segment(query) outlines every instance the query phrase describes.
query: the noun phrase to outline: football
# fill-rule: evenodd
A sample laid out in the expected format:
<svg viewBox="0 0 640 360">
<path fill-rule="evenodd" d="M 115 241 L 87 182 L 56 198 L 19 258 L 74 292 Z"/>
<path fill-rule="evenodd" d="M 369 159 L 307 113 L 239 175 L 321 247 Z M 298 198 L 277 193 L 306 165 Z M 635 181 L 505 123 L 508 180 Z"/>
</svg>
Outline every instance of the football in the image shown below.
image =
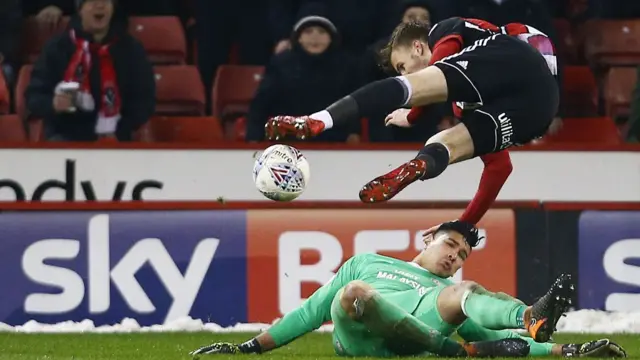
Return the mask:
<svg viewBox="0 0 640 360">
<path fill-rule="evenodd" d="M 308 161 L 298 149 L 288 145 L 276 144 L 268 148 L 256 159 L 253 169 L 253 178 L 256 188 L 267 198 L 276 201 L 292 201 L 301 195 L 307 187 L 310 177 L 310 169 Z"/>
</svg>

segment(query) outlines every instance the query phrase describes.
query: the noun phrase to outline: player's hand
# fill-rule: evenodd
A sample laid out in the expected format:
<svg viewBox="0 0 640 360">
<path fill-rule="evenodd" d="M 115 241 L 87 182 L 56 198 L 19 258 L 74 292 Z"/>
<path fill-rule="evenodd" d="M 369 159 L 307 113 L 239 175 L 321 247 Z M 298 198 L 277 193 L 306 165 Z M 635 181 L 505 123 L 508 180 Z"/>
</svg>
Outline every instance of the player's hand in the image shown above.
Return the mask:
<svg viewBox="0 0 640 360">
<path fill-rule="evenodd" d="M 626 351 L 619 345 L 607 339 L 600 339 L 581 344 L 566 344 L 562 346 L 562 357 L 586 357 L 609 358 L 620 358 L 627 357 Z"/>
<path fill-rule="evenodd" d="M 411 123 L 409 122 L 407 117 L 411 110 L 402 108 L 404 109 L 398 109 L 386 116 L 385 121 L 385 126 L 391 126 L 391 125 L 400 127 L 405 128 L 411 127 Z"/>
<path fill-rule="evenodd" d="M 193 356 L 197 355 L 218 354 L 235 354 L 241 352 L 239 346 L 235 344 L 231 343 L 222 342 L 218 342 L 207 346 L 205 346 L 190 352 L 189 354 Z"/>
</svg>

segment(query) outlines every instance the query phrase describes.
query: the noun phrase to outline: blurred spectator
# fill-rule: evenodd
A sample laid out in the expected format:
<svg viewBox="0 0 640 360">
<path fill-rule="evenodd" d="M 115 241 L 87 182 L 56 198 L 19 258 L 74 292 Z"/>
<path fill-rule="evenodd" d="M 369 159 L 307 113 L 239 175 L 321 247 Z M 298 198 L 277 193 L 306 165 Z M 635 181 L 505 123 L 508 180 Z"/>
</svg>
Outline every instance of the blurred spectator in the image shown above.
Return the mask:
<svg viewBox="0 0 640 360">
<path fill-rule="evenodd" d="M 269 5 L 269 19 L 273 38 L 276 44 L 275 49 L 277 53 L 286 49 L 290 46 L 289 39 L 289 33 L 294 21 L 294 17 L 298 9 L 313 3 L 320 3 L 326 8 L 326 15 L 335 25 L 341 37 L 342 48 L 353 55 L 360 56 L 365 52 L 366 48 L 381 38 L 390 34 L 398 21 L 395 17 L 397 0 L 270 0 Z"/>
<path fill-rule="evenodd" d="M 20 28 L 22 19 L 21 14 L 20 0 L 2 0 L 0 3 L 0 66 L 10 87 L 14 83 L 16 70 L 18 65 L 16 57 L 17 46 L 20 34 Z"/>
<path fill-rule="evenodd" d="M 248 118 L 247 141 L 259 141 L 264 139 L 264 126 L 268 117 L 279 114 L 294 115 L 302 115 L 318 111 L 354 90 L 360 85 L 356 65 L 340 48 L 337 29 L 331 21 L 323 16 L 323 8 L 314 4 L 308 4 L 301 9 L 298 22 L 294 25 L 291 37 L 292 48 L 274 56 L 267 68 L 250 108 Z M 357 121 L 351 129 L 335 128 L 325 132 L 314 140 L 320 141 L 346 141 L 355 142 L 359 141 Z"/>
<path fill-rule="evenodd" d="M 632 142 L 640 142 L 640 66 L 638 66 L 637 71 L 637 79 L 636 83 L 631 99 L 631 106 L 629 119 L 628 123 L 629 129 L 627 135 L 627 141 Z"/>
<path fill-rule="evenodd" d="M 184 11 L 185 7 L 182 0 L 121 0 L 118 7 L 124 16 L 169 15 L 173 15 L 185 17 Z M 32 15 L 36 16 L 42 21 L 53 25 L 59 21 L 62 16 L 69 15 L 75 13 L 76 5 L 76 0 L 23 0 L 23 13 L 28 16 Z"/>
<path fill-rule="evenodd" d="M 273 44 L 269 38 L 267 8 L 268 4 L 266 0 L 221 1 L 213 0 L 195 0 L 194 5 L 196 24 L 197 62 L 205 88 L 207 102 L 210 102 L 212 87 L 218 67 L 223 64 L 228 63 L 232 47 L 237 44 L 238 63 L 245 65 L 266 65 L 272 53 Z"/>
<path fill-rule="evenodd" d="M 145 123 L 154 112 L 155 104 L 155 80 L 153 70 L 141 44 L 128 34 L 126 24 L 113 20 L 115 0 L 77 0 L 78 14 L 72 17 L 68 31 L 54 37 L 45 46 L 34 66 L 26 96 L 27 107 L 32 117 L 43 118 L 45 135 L 48 140 L 61 141 L 91 141 L 103 137 L 115 137 L 120 140 L 131 140 L 133 133 Z"/>
</svg>

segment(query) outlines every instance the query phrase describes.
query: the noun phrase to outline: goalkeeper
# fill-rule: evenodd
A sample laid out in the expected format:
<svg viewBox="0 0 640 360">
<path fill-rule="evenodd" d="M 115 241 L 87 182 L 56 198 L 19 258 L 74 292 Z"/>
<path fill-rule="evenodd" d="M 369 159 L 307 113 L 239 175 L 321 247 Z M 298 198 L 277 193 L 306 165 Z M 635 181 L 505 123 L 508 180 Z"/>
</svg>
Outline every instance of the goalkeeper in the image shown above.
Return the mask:
<svg viewBox="0 0 640 360">
<path fill-rule="evenodd" d="M 193 351 L 192 355 L 220 353 L 262 353 L 285 345 L 331 320 L 334 325 L 333 344 L 337 354 L 348 356 L 388 357 L 417 355 L 426 353 L 450 357 L 508 357 L 560 354 L 567 356 L 601 355 L 612 356 L 625 354 L 623 349 L 605 339 L 578 345 L 573 344 L 559 345 L 548 343 L 557 322 L 570 305 L 574 289 L 567 274 L 558 278 L 549 291 L 532 306 L 527 306 L 520 301 L 503 293 L 492 293 L 473 282 L 453 283 L 449 278 L 458 271 L 479 241 L 478 230 L 470 224 L 456 221 L 442 224 L 437 231 L 425 238 L 426 247 L 411 263 L 376 254 L 356 255 L 343 264 L 335 276 L 295 310 L 289 313 L 266 331 L 243 344 L 215 343 Z M 531 337 L 523 337 L 507 329 L 525 329 Z M 456 331 L 466 342 L 461 344 L 449 338 Z"/>
</svg>

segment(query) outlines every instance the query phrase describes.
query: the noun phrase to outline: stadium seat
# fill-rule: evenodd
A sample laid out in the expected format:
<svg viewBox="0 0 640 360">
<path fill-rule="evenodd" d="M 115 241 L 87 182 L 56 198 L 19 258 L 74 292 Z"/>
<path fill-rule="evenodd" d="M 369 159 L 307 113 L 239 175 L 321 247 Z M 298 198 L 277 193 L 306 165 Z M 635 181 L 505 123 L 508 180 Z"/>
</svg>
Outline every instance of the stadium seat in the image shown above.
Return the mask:
<svg viewBox="0 0 640 360">
<path fill-rule="evenodd" d="M 197 116 L 205 114 L 205 95 L 199 72 L 195 66 L 184 65 L 155 66 L 157 90 L 156 88 L 156 100 L 157 98 L 156 111 L 156 115 L 172 115 Z"/>
<path fill-rule="evenodd" d="M 632 93 L 635 87 L 638 75 L 636 67 L 613 67 L 608 72 L 605 79 L 604 88 L 604 95 L 607 115 L 613 118 L 620 116 L 628 116 L 630 108 Z"/>
<path fill-rule="evenodd" d="M 535 142 L 536 145 L 545 144 L 571 143 L 594 144 L 606 144 L 613 145 L 622 143 L 618 130 L 613 120 L 607 117 L 596 117 L 594 118 L 569 118 L 563 119 L 563 125 L 557 133 L 552 135 L 547 135 L 540 140 Z"/>
<path fill-rule="evenodd" d="M 155 142 L 180 142 L 213 143 L 223 140 L 223 133 L 218 119 L 211 117 L 154 117 L 149 121 L 151 136 Z"/>
<path fill-rule="evenodd" d="M 130 17 L 129 32 L 142 43 L 146 51 L 151 62 L 158 65 L 179 64 L 185 64 L 187 54 L 186 37 L 185 32 L 179 19 L 173 16 L 159 16 L 155 17 Z"/>
<path fill-rule="evenodd" d="M 27 138 L 23 124 L 19 116 L 17 115 L 0 115 L 0 141 L 5 142 L 24 142 Z"/>
<path fill-rule="evenodd" d="M 594 74 L 588 66 L 567 66 L 564 68 L 562 93 L 563 115 L 567 117 L 586 117 L 598 115 L 598 90 L 596 80 Z"/>
<path fill-rule="evenodd" d="M 260 66 L 223 65 L 218 67 L 216 78 L 213 88 L 212 97 L 212 109 L 213 115 L 222 118 L 229 114 L 247 114 L 250 103 L 261 80 L 264 72 L 264 67 Z"/>
<path fill-rule="evenodd" d="M 57 26 L 50 26 L 39 21 L 34 17 L 28 17 L 23 22 L 20 42 L 22 58 L 25 63 L 34 63 L 39 55 L 41 50 L 45 44 L 51 37 L 64 31 L 68 25 L 69 19 L 68 17 L 63 17 Z"/>
<path fill-rule="evenodd" d="M 638 20 L 591 20 L 585 24 L 585 47 L 587 59 L 594 64 L 605 66 L 619 66 L 640 64 L 640 19 Z"/>
</svg>

